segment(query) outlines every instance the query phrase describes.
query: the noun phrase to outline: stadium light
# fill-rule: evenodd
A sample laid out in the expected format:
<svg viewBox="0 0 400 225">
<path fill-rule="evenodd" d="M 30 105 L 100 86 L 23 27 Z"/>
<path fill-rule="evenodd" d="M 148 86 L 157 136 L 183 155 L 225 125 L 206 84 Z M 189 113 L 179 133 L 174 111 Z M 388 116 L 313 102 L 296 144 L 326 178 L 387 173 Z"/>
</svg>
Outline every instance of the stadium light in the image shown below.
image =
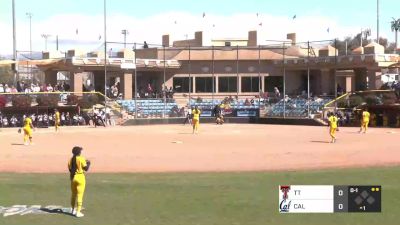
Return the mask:
<svg viewBox="0 0 400 225">
<path fill-rule="evenodd" d="M 47 42 L 48 38 L 52 35 L 48 34 L 41 34 L 41 37 L 45 39 L 45 49 L 47 52 Z"/>
<path fill-rule="evenodd" d="M 122 35 L 123 33 L 124 37 L 124 48 L 126 48 L 126 36 L 129 35 L 129 31 L 125 29 L 124 28 L 121 32 Z"/>
</svg>

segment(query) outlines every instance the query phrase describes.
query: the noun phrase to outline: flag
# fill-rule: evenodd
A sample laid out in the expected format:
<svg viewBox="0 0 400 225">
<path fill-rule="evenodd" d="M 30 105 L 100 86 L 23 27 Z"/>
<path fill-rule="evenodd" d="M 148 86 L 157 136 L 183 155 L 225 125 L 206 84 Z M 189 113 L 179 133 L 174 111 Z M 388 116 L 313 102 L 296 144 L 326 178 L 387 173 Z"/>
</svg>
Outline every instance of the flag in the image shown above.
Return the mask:
<svg viewBox="0 0 400 225">
<path fill-rule="evenodd" d="M 330 31 L 330 28 L 327 28 L 327 33 L 331 32 Z"/>
<path fill-rule="evenodd" d="M 258 24 L 260 25 L 258 26 L 262 26 L 262 22 Z"/>
<path fill-rule="evenodd" d="M 215 27 L 215 24 L 213 24 L 213 27 Z"/>
<path fill-rule="evenodd" d="M 174 21 L 174 24 L 177 24 L 177 21 Z"/>
<path fill-rule="evenodd" d="M 78 29 L 76 29 L 76 35 L 78 35 Z"/>
<path fill-rule="evenodd" d="M 296 19 L 297 16 L 295 14 L 292 19 L 294 19 L 292 20 Z"/>
<path fill-rule="evenodd" d="M 99 40 L 101 40 L 101 35 L 99 35 Z"/>
<path fill-rule="evenodd" d="M 203 15 L 203 19 L 206 15 L 204 11 L 202 17 Z"/>
<path fill-rule="evenodd" d="M 256 13 L 257 17 L 259 16 L 259 13 Z"/>
</svg>

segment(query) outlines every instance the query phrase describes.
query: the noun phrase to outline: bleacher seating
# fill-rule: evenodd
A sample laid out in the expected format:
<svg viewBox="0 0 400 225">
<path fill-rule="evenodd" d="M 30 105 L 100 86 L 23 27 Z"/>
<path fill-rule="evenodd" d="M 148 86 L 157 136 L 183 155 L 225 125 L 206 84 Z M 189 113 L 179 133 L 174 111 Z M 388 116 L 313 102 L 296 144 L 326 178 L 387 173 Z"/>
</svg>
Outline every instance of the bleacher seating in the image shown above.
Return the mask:
<svg viewBox="0 0 400 225">
<path fill-rule="evenodd" d="M 163 99 L 138 99 L 136 104 L 135 105 L 135 100 L 117 100 L 117 103 L 121 105 L 127 112 L 132 114 L 135 113 L 135 106 L 137 106 L 137 108 L 138 116 L 143 117 L 163 117 L 163 115 L 169 117 L 171 117 L 179 108 L 177 104 L 174 99 L 167 99 L 167 103 L 163 103 Z"/>
<path fill-rule="evenodd" d="M 217 99 L 212 100 L 206 99 L 204 99 L 200 102 L 195 101 L 197 100 L 190 100 L 190 105 L 193 107 L 197 106 L 201 109 L 213 109 L 217 104 L 221 104 L 222 101 Z M 237 101 L 236 100 L 232 102 L 229 104 L 232 109 L 259 109 L 259 100 L 255 98 L 253 104 L 249 105 L 245 105 L 245 100 L 241 99 Z"/>
<path fill-rule="evenodd" d="M 294 98 L 287 100 L 287 101 L 285 105 L 285 111 L 286 116 L 291 117 L 307 117 L 308 113 L 308 103 L 306 99 L 302 98 Z M 310 100 L 309 105 L 310 110 L 310 114 L 316 114 L 320 111 L 322 110 L 323 106 L 327 103 L 333 99 L 318 99 L 316 100 Z M 283 116 L 284 112 L 284 101 L 283 99 L 278 102 L 279 103 L 274 104 L 271 108 L 267 113 L 267 116 L 278 117 L 279 117 Z"/>
</svg>

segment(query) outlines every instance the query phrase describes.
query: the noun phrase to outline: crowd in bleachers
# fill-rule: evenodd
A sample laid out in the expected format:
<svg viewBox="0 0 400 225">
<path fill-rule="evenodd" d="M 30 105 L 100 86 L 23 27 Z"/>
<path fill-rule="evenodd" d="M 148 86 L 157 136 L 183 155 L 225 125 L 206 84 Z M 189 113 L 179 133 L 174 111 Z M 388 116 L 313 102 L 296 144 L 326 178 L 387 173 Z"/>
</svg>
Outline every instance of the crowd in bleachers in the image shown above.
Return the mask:
<svg viewBox="0 0 400 225">
<path fill-rule="evenodd" d="M 60 82 L 55 85 L 48 84 L 44 84 L 26 83 L 23 81 L 18 81 L 16 85 L 17 86 L 11 85 L 9 85 L 5 83 L 0 83 L 0 93 L 22 93 L 43 92 L 58 92 L 69 91 L 70 89 L 70 85 L 64 82 L 62 83 Z"/>
<path fill-rule="evenodd" d="M 164 116 L 175 117 L 183 115 L 183 109 L 179 108 L 177 104 L 174 99 L 166 99 L 165 104 L 163 99 L 138 99 L 135 104 L 135 100 L 120 100 L 116 101 L 130 114 L 134 114 L 137 110 L 138 117 L 148 118 L 146 117 L 160 117 Z"/>
<path fill-rule="evenodd" d="M 22 127 L 24 119 L 29 115 L 32 120 L 34 127 L 43 127 L 54 126 L 55 121 L 54 114 L 50 113 L 41 113 L 35 114 L 37 113 L 26 115 L 27 114 L 19 115 L 5 115 L 0 113 L 0 127 Z M 75 113 L 63 112 L 60 115 L 61 126 L 74 126 L 85 125 L 89 124 L 90 117 L 88 115 Z"/>
<path fill-rule="evenodd" d="M 137 94 L 137 98 L 150 98 L 154 99 L 161 98 L 172 99 L 174 95 L 174 91 L 172 87 L 168 88 L 167 86 L 164 86 L 161 91 L 156 89 L 149 83 L 148 85 L 147 83 L 147 87 L 139 87 Z"/>
<path fill-rule="evenodd" d="M 317 97 L 311 98 L 308 101 L 307 98 L 301 97 L 290 98 L 289 96 L 286 96 L 280 100 L 275 104 L 272 105 L 270 109 L 267 113 L 268 116 L 283 116 L 285 110 L 285 116 L 298 117 L 307 117 L 308 113 L 313 114 L 321 113 L 321 111 L 325 104 L 333 99 L 327 98 L 321 98 Z"/>
</svg>

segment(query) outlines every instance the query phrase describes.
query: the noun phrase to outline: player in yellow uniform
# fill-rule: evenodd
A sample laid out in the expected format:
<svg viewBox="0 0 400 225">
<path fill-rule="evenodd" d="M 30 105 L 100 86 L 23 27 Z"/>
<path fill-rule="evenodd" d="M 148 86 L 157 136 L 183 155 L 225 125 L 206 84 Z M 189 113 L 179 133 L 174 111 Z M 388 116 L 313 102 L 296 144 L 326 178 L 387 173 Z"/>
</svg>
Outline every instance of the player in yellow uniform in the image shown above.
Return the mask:
<svg viewBox="0 0 400 225">
<path fill-rule="evenodd" d="M 364 128 L 364 132 L 362 133 L 366 133 L 368 128 L 368 126 L 370 119 L 370 112 L 369 114 L 368 109 L 364 109 L 366 110 L 363 110 L 362 114 L 361 127 L 359 132 L 360 134 L 363 130 Z"/>
<path fill-rule="evenodd" d="M 70 171 L 71 189 L 72 194 L 71 197 L 71 213 L 77 217 L 82 217 L 85 215 L 81 211 L 86 182 L 85 179 L 84 171 L 88 171 L 90 166 L 90 161 L 81 156 L 82 147 L 75 146 L 72 150 L 73 157 L 69 160 L 68 165 L 69 173 Z M 76 210 L 74 209 L 76 205 Z"/>
<path fill-rule="evenodd" d="M 60 114 L 58 110 L 56 108 L 55 110 L 54 118 L 55 120 L 55 131 L 57 132 L 59 130 L 60 122 Z"/>
<path fill-rule="evenodd" d="M 32 139 L 32 129 L 34 129 L 34 127 L 32 123 L 32 119 L 28 116 L 24 119 L 23 125 L 24 137 L 24 145 L 28 145 L 28 138 L 31 145 L 33 144 Z"/>
<path fill-rule="evenodd" d="M 193 109 L 192 114 L 193 118 L 192 119 L 193 130 L 193 134 L 198 132 L 199 123 L 199 119 L 201 112 L 202 111 L 198 109 L 198 106 L 195 106 L 195 109 Z"/>
<path fill-rule="evenodd" d="M 337 129 L 337 125 L 338 119 L 334 114 L 335 113 L 329 113 L 328 117 L 329 125 L 329 133 L 331 137 L 331 143 L 335 143 L 336 142 L 336 138 L 335 134 Z"/>
</svg>

